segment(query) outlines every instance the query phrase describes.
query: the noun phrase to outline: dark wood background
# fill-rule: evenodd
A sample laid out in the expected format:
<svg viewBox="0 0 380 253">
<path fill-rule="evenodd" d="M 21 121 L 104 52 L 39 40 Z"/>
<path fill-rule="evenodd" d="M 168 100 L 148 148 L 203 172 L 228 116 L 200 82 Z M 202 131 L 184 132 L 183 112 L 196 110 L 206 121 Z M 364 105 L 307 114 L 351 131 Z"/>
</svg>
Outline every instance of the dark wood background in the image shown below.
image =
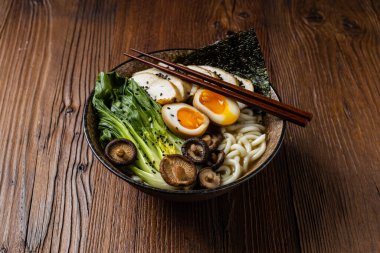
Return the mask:
<svg viewBox="0 0 380 253">
<path fill-rule="evenodd" d="M 250 1 L 157 1 L 153 0 L 113 1 L 96 1 L 0 0 L 0 252 L 281 252 L 380 252 L 380 127 L 380 0 L 335 1 L 272 0 Z M 102 167 L 92 154 L 84 138 L 82 127 L 82 113 L 85 100 L 93 88 L 97 72 L 108 70 L 126 59 L 121 54 L 130 47 L 148 51 L 168 48 L 201 47 L 224 37 L 228 31 L 244 30 L 255 26 L 272 82 L 284 101 L 314 112 L 314 119 L 306 129 L 289 125 L 283 147 L 278 155 L 266 169 L 247 183 L 229 194 L 210 201 L 190 204 L 169 203 L 141 193 Z"/>
</svg>

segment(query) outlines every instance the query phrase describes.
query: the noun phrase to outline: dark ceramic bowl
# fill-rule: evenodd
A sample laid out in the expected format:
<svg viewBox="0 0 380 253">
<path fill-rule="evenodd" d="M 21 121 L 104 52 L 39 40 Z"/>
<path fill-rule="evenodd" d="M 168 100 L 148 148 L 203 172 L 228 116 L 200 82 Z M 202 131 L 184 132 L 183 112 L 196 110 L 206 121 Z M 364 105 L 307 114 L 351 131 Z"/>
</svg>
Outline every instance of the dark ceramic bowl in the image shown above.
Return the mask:
<svg viewBox="0 0 380 253">
<path fill-rule="evenodd" d="M 228 192 L 247 181 L 263 169 L 274 157 L 281 146 L 285 131 L 285 122 L 271 115 L 265 115 L 264 121 L 269 137 L 267 141 L 267 148 L 262 157 L 253 164 L 249 172 L 236 181 L 227 185 L 219 187 L 215 189 L 183 190 L 177 191 L 158 189 L 145 184 L 134 181 L 130 177 L 125 171 L 113 165 L 109 162 L 102 149 L 98 140 L 97 116 L 92 104 L 93 91 L 85 104 L 83 120 L 85 135 L 91 149 L 100 162 L 110 171 L 126 181 L 138 189 L 146 193 L 165 199 L 175 201 L 196 201 L 210 199 Z M 113 70 L 124 76 L 131 76 L 132 73 L 148 68 L 147 66 L 134 60 L 129 60 L 114 68 Z M 180 56 L 188 54 L 193 50 L 187 49 L 177 49 L 153 52 L 153 55 L 171 61 Z M 271 88 L 271 97 L 279 101 L 279 98 L 275 91 Z"/>
</svg>

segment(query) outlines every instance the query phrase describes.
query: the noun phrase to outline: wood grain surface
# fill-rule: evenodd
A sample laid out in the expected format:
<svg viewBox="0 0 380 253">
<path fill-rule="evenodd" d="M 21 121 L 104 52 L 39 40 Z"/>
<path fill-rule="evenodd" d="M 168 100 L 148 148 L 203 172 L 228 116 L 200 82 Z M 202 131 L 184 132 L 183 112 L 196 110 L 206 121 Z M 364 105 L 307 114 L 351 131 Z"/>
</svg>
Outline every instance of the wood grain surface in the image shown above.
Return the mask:
<svg viewBox="0 0 380 253">
<path fill-rule="evenodd" d="M 78 0 L 0 0 L 0 252 L 296 252 L 380 252 L 380 83 L 380 2 L 376 0 L 336 1 L 321 0 L 197 1 L 114 0 L 110 1 Z M 314 112 L 314 119 L 307 129 L 289 125 L 283 147 L 277 156 L 264 171 L 231 193 L 210 201 L 188 204 L 165 202 L 138 191 L 106 170 L 93 156 L 84 138 L 82 127 L 82 113 L 85 100 L 93 88 L 96 75 L 100 70 L 108 70 L 126 59 L 121 53 L 131 47 L 147 51 L 169 48 L 200 47 L 222 38 L 230 31 L 244 30 L 255 27 L 262 47 L 271 80 L 284 101 Z"/>
</svg>

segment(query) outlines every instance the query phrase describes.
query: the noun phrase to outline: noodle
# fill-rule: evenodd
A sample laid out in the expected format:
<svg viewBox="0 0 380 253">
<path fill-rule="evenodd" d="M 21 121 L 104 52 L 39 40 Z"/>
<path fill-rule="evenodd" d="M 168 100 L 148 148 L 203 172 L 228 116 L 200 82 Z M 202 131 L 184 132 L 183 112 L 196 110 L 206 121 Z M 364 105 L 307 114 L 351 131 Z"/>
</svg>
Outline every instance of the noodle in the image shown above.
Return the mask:
<svg viewBox="0 0 380 253">
<path fill-rule="evenodd" d="M 261 123 L 261 115 L 255 115 L 251 109 L 246 108 L 242 110 L 239 118 L 237 122 L 231 126 L 223 127 L 221 129 L 224 136 L 224 140 L 217 149 L 223 150 L 226 155 L 223 165 L 217 170 L 221 175 L 222 185 L 225 185 L 237 180 L 241 176 L 248 172 L 250 164 L 262 156 L 266 149 L 266 139 L 265 128 Z"/>
</svg>

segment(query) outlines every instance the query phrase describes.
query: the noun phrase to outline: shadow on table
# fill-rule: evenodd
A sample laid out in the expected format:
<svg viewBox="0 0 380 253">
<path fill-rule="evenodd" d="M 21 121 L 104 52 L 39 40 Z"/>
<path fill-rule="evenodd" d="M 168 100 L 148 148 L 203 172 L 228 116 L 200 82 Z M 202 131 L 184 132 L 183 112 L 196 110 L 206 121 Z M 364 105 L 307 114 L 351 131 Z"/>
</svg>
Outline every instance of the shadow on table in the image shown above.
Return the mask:
<svg viewBox="0 0 380 253">
<path fill-rule="evenodd" d="M 325 220 L 326 211 L 330 215 L 330 219 L 340 219 L 340 209 L 333 205 L 329 207 L 336 210 L 328 210 L 326 194 L 329 189 L 324 185 L 330 183 L 326 177 L 326 168 L 321 167 L 318 160 L 314 159 L 312 153 L 300 149 L 296 146 L 289 145 L 282 149 L 270 165 L 260 173 L 249 181 L 226 195 L 208 201 L 192 203 L 174 203 L 162 201 L 163 208 L 171 213 L 171 222 L 177 230 L 181 245 L 186 245 L 195 252 L 296 252 L 301 251 L 301 239 L 313 244 L 322 243 L 324 231 L 332 220 Z M 335 232 L 331 226 L 329 232 L 339 233 L 339 227 Z M 283 167 L 288 165 L 292 168 Z"/>
</svg>

